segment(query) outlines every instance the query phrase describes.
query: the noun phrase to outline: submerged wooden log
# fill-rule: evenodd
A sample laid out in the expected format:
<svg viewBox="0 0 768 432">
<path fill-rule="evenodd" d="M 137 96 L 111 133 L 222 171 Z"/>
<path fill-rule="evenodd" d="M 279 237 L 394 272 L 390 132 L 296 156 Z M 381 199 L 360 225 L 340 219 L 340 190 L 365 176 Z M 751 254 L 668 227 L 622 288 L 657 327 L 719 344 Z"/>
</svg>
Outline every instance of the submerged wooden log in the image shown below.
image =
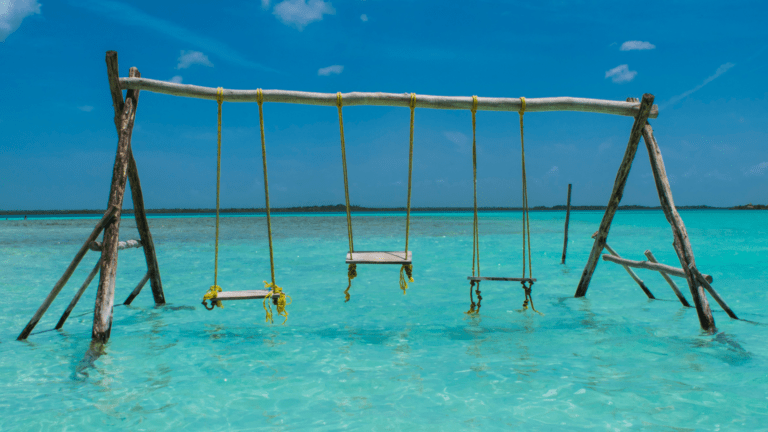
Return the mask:
<svg viewBox="0 0 768 432">
<path fill-rule="evenodd" d="M 698 282 L 708 291 L 721 307 L 730 317 L 734 319 L 739 319 L 736 315 L 722 298 L 706 279 L 705 275 L 702 275 L 695 266 L 691 265 L 689 268 L 695 277 Z"/>
<path fill-rule="evenodd" d="M 562 255 L 561 264 L 565 264 L 568 238 L 569 219 L 571 207 L 571 198 L 572 184 L 568 184 L 567 202 L 566 215 L 564 231 L 564 242 Z"/>
<path fill-rule="evenodd" d="M 637 261 L 606 254 L 602 256 L 603 260 L 630 267 L 637 268 L 641 268 L 660 272 L 664 272 L 670 275 L 686 278 L 686 273 L 681 269 L 664 264 L 647 261 Z M 703 275 L 706 281 L 711 281 L 713 279 L 711 275 Z"/>
<path fill-rule="evenodd" d="M 660 273 L 670 286 L 682 304 L 687 307 L 691 307 L 687 300 L 681 292 L 673 280 L 669 276 L 666 272 L 660 270 Z M 650 250 L 646 250 L 644 254 L 648 259 L 652 263 L 658 263 L 654 256 Z"/>
<path fill-rule="evenodd" d="M 651 292 L 641 279 L 638 277 L 634 271 L 630 269 L 628 265 L 621 264 L 623 267 L 644 292 L 647 296 L 647 297 L 651 299 L 656 299 Z M 605 247 L 613 257 L 617 258 L 622 259 L 620 255 L 606 243 Z"/>
<path fill-rule="evenodd" d="M 116 249 L 121 250 L 132 248 L 139 248 L 143 246 L 140 240 L 127 240 L 125 241 L 119 241 Z M 88 247 L 93 251 L 102 251 L 102 242 L 95 241 Z"/>
<path fill-rule="evenodd" d="M 42 317 L 65 285 L 89 249 L 89 245 L 94 241 L 104 228 L 104 226 L 114 218 L 118 210 L 115 206 L 110 206 L 95 227 L 72 261 L 46 298 L 16 340 L 23 340 L 27 338 Z"/>
<path fill-rule="evenodd" d="M 146 283 L 150 278 L 151 271 L 148 271 L 135 288 L 123 304 L 126 305 L 130 305 L 132 302 L 139 294 Z"/>
<path fill-rule="evenodd" d="M 118 255 L 117 251 L 119 236 L 120 214 L 123 202 L 127 180 L 128 160 L 130 152 L 131 137 L 136 113 L 136 107 L 138 100 L 138 91 L 129 91 L 126 98 L 121 118 L 121 125 L 114 167 L 109 199 L 109 205 L 117 208 L 118 212 L 113 222 L 105 228 L 102 250 L 102 259 L 99 285 L 94 310 L 94 317 L 92 333 L 92 340 L 99 342 L 106 342 L 110 336 L 112 320 L 112 311 L 114 303 L 114 289 Z"/>
<path fill-rule="evenodd" d="M 650 163 L 660 202 L 666 218 L 672 229 L 674 239 L 673 244 L 690 289 L 694 304 L 696 308 L 701 328 L 707 331 L 712 331 L 716 329 L 714 319 L 700 284 L 689 270 L 691 266 L 695 266 L 695 259 L 685 226 L 675 206 L 660 149 L 655 139 L 651 125 L 646 123 L 642 130 L 643 136 L 649 156 Z"/>
<path fill-rule="evenodd" d="M 100 270 L 101 262 L 101 258 L 100 258 L 74 297 L 56 325 L 54 329 L 61 329 L 81 297 L 92 281 Z"/>
<path fill-rule="evenodd" d="M 650 94 L 644 94 L 630 134 L 629 141 L 622 161 L 619 167 L 613 189 L 587 263 L 584 269 L 574 297 L 582 297 L 586 295 L 592 276 L 597 266 L 600 255 L 606 243 L 612 221 L 621 200 L 626 183 L 637 149 L 643 129 L 652 107 L 654 96 Z"/>
<path fill-rule="evenodd" d="M 525 112 L 562 111 L 575 111 L 601 113 L 636 117 L 641 110 L 639 103 L 632 102 L 566 97 L 553 97 L 551 98 L 526 98 Z M 179 96 L 213 100 L 217 99 L 217 88 L 174 83 L 144 78 L 119 78 L 120 89 L 134 89 Z M 337 106 L 337 94 L 279 90 L 263 90 L 263 102 L 270 102 L 328 106 Z M 411 93 L 352 92 L 342 94 L 344 106 L 393 106 L 410 107 Z M 415 108 L 450 109 L 470 110 L 473 106 L 473 98 L 469 96 L 437 96 L 416 94 Z M 522 106 L 520 98 L 505 98 L 477 97 L 477 111 L 520 111 Z M 257 90 L 237 90 L 223 89 L 223 100 L 229 102 L 257 102 Z M 652 105 L 648 116 L 655 119 L 658 115 L 658 106 Z"/>
</svg>

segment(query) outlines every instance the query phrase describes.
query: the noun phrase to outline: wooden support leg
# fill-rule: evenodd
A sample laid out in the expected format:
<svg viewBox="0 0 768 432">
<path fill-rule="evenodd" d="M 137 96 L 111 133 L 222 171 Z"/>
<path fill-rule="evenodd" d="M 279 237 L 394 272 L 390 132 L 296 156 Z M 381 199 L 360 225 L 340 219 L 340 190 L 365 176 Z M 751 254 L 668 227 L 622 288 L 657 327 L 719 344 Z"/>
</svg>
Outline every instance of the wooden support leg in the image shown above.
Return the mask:
<svg viewBox="0 0 768 432">
<path fill-rule="evenodd" d="M 164 294 L 155 249 L 145 211 L 143 196 L 136 163 L 132 152 L 129 148 L 128 165 L 128 176 L 131 187 L 134 214 L 141 241 L 144 249 L 145 259 L 150 277 L 150 284 L 156 305 L 165 304 Z M 119 136 L 120 133 L 120 114 L 123 110 L 124 100 L 119 84 L 117 53 L 113 51 L 108 51 L 106 57 L 110 88 L 115 114 L 115 124 Z M 130 76 L 141 77 L 139 71 L 132 67 Z"/>
<path fill-rule="evenodd" d="M 156 306 L 165 304 L 164 294 L 155 250 L 145 211 L 143 197 L 136 165 L 132 152 L 129 156 L 128 174 L 131 188 L 134 209 L 134 215 L 142 244 L 149 275 L 150 284 Z"/>
<path fill-rule="evenodd" d="M 654 137 L 652 128 L 649 124 L 645 124 L 642 130 L 643 137 L 647 148 L 660 202 L 667 220 L 671 226 L 674 238 L 674 246 L 683 269 L 684 269 L 700 323 L 702 329 L 709 331 L 715 331 L 715 323 L 705 295 L 700 283 L 692 274 L 689 267 L 695 265 L 695 259 L 685 226 L 675 206 L 660 149 Z"/>
<path fill-rule="evenodd" d="M 76 294 L 71 301 L 69 305 L 63 314 L 54 329 L 61 329 L 81 297 L 99 271 L 101 266 L 101 258 L 100 258 Z"/>
<path fill-rule="evenodd" d="M 564 240 L 563 251 L 562 255 L 561 264 L 565 264 L 566 258 L 567 245 L 568 237 L 569 219 L 571 207 L 571 196 L 572 184 L 569 184 L 568 186 L 566 215 L 564 233 Z"/>
<path fill-rule="evenodd" d="M 148 271 L 129 296 L 123 304 L 126 305 L 130 305 L 132 302 L 139 294 L 146 283 L 150 278 L 150 271 Z"/>
<path fill-rule="evenodd" d="M 696 280 L 700 283 L 703 288 L 707 290 L 721 307 L 730 317 L 734 319 L 739 319 L 736 315 L 722 298 L 701 273 L 692 265 L 689 268 L 693 274 Z"/>
<path fill-rule="evenodd" d="M 111 221 L 117 212 L 117 208 L 113 207 L 109 207 L 107 211 L 95 227 L 92 232 L 61 277 L 57 282 L 42 304 L 18 337 L 17 340 L 23 340 L 27 338 L 57 296 L 61 291 L 89 249 L 90 244 L 95 240 L 102 231 L 107 223 Z"/>
<path fill-rule="evenodd" d="M 687 307 L 691 307 L 687 300 L 684 296 L 680 291 L 676 284 L 669 276 L 666 272 L 660 271 L 660 273 L 670 286 L 682 304 Z M 644 254 L 650 262 L 654 263 L 658 263 L 654 256 L 650 250 L 646 250 Z"/>
<path fill-rule="evenodd" d="M 599 261 L 600 256 L 605 245 L 612 220 L 619 206 L 627 180 L 647 118 L 653 105 L 654 96 L 650 94 L 644 94 L 640 106 L 639 111 L 635 119 L 625 153 L 617 174 L 612 193 L 587 263 L 584 269 L 574 297 L 581 297 L 585 296 L 592 276 Z"/>
<path fill-rule="evenodd" d="M 649 299 L 655 299 L 655 298 L 648 288 L 632 269 L 625 265 L 624 264 L 624 268 L 632 278 L 640 287 L 642 289 Z M 620 258 L 620 255 L 606 243 L 605 247 L 609 252 L 612 255 Z"/>
<path fill-rule="evenodd" d="M 97 342 L 106 342 L 110 336 L 112 320 L 112 312 L 114 301 L 114 289 L 118 255 L 117 251 L 119 236 L 120 217 L 127 180 L 128 163 L 130 151 L 130 145 L 139 91 L 129 90 L 124 105 L 121 118 L 121 124 L 109 200 L 109 205 L 118 209 L 115 219 L 106 227 L 102 246 L 102 258 L 100 279 L 95 306 L 92 334 L 92 339 Z M 107 58 L 109 63 L 109 52 Z"/>
</svg>

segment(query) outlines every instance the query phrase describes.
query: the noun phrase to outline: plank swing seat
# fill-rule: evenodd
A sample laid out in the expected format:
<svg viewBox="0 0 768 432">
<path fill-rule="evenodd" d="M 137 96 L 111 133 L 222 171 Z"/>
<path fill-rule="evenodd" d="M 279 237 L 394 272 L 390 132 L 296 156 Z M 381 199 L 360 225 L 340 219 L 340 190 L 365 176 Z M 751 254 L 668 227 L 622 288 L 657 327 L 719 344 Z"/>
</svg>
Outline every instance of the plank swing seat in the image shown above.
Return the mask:
<svg viewBox="0 0 768 432">
<path fill-rule="evenodd" d="M 272 310 L 266 299 L 272 299 L 271 303 L 276 306 L 277 313 L 287 320 L 288 312 L 284 309 L 291 303 L 285 301 L 290 298 L 275 282 L 274 256 L 272 239 L 267 167 L 265 137 L 263 115 L 263 94 L 261 89 L 257 89 L 257 100 L 259 112 L 265 194 L 266 215 L 268 232 L 271 279 L 271 283 L 264 281 L 265 289 L 257 290 L 224 291 L 217 284 L 220 195 L 221 153 L 221 117 L 223 97 L 223 88 L 217 88 L 218 116 L 218 144 L 217 167 L 216 206 L 215 260 L 214 265 L 214 283 L 203 297 L 202 303 L 207 310 L 213 310 L 216 306 L 223 308 L 222 301 L 243 300 L 254 300 L 263 299 L 263 306 L 266 313 L 266 322 L 273 323 Z M 209 308 L 207 300 L 212 304 Z"/>
<path fill-rule="evenodd" d="M 473 169 L 474 203 L 473 239 L 472 275 L 466 278 L 470 281 L 470 288 L 469 292 L 471 304 L 467 314 L 478 314 L 480 309 L 482 299 L 480 288 L 480 281 L 497 281 L 520 282 L 525 294 L 525 299 L 523 303 L 523 310 L 527 309 L 529 303 L 533 311 L 539 313 L 534 307 L 531 295 L 533 284 L 538 280 L 533 278 L 530 245 L 530 227 L 528 209 L 528 202 L 523 131 L 523 116 L 526 104 L 525 98 L 521 98 L 521 108 L 519 112 L 521 137 L 522 181 L 523 227 L 522 231 L 523 241 L 522 253 L 523 259 L 522 277 L 484 277 L 480 275 L 480 261 L 477 194 L 477 161 L 476 128 L 477 97 L 473 95 L 472 116 L 473 148 Z M 477 305 L 473 300 L 473 287 L 478 298 Z M 526 243 L 527 245 L 527 264 L 529 277 L 526 277 Z M 475 276 L 475 268 L 477 268 L 477 273 Z"/>
<path fill-rule="evenodd" d="M 355 251 L 357 252 L 347 253 L 346 258 L 346 264 L 391 264 L 412 265 L 412 252 L 394 251 Z"/>
<path fill-rule="evenodd" d="M 397 264 L 401 265 L 399 286 L 405 296 L 408 286 L 408 282 L 414 282 L 412 275 L 412 252 L 408 250 L 411 202 L 413 155 L 414 119 L 416 100 L 416 93 L 410 93 L 410 128 L 407 203 L 405 243 L 404 251 L 355 251 L 354 249 L 349 192 L 343 120 L 342 112 L 343 100 L 340 91 L 337 95 L 337 103 L 340 131 L 341 150 L 344 185 L 348 234 L 349 248 L 345 261 L 348 266 L 348 285 L 345 291 L 345 303 L 350 300 L 349 290 L 353 279 L 358 276 L 356 268 L 358 264 Z"/>
</svg>

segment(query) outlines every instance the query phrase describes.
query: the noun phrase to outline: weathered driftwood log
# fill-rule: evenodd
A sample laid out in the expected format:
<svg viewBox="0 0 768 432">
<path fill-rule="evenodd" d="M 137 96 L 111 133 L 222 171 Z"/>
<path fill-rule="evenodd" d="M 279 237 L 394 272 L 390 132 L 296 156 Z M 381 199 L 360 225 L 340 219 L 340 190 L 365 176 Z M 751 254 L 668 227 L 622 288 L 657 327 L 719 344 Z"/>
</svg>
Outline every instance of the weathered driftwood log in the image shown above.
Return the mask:
<svg viewBox="0 0 768 432">
<path fill-rule="evenodd" d="M 95 265 L 91 272 L 86 279 L 71 301 L 69 305 L 65 311 L 56 325 L 54 329 L 61 329 L 78 302 L 81 297 L 96 275 L 99 272 L 101 263 L 101 257 Z"/>
<path fill-rule="evenodd" d="M 571 207 L 571 198 L 572 184 L 568 184 L 567 203 L 565 224 L 564 231 L 564 240 L 563 251 L 562 255 L 561 264 L 565 264 L 566 259 L 567 245 L 568 237 L 569 219 Z"/>
<path fill-rule="evenodd" d="M 715 322 L 700 284 L 692 275 L 689 269 L 691 265 L 695 266 L 695 259 L 685 226 L 675 206 L 660 149 L 653 135 L 652 127 L 646 123 L 642 129 L 642 133 L 650 159 L 650 163 L 661 205 L 667 220 L 670 224 L 673 232 L 673 244 L 682 268 L 686 272 L 686 277 L 700 323 L 701 328 L 708 331 L 715 331 Z"/>
<path fill-rule="evenodd" d="M 622 264 L 623 267 L 644 292 L 650 300 L 655 298 L 649 289 L 644 283 L 631 268 L 627 265 Z M 609 252 L 612 256 L 618 259 L 623 259 L 619 254 L 606 243 L 605 247 Z M 604 258 L 605 261 L 605 255 Z"/>
<path fill-rule="evenodd" d="M 554 97 L 552 98 L 526 98 L 525 112 L 560 111 L 578 111 L 630 116 L 635 117 L 640 111 L 638 103 L 630 102 L 568 97 Z M 129 78 L 119 78 L 120 89 L 134 89 L 179 96 L 213 100 L 217 98 L 217 88 L 174 83 L 144 78 Z M 352 92 L 342 94 L 344 106 L 394 106 L 409 107 L 411 102 L 411 93 Z M 310 105 L 337 106 L 337 94 L 279 90 L 263 90 L 264 102 L 292 103 Z M 415 107 L 419 108 L 471 110 L 474 99 L 470 96 L 448 96 L 416 95 Z M 477 111 L 521 111 L 521 98 L 505 98 L 477 97 Z M 224 89 L 223 100 L 229 102 L 257 102 L 257 90 L 234 90 Z M 649 117 L 655 119 L 658 115 L 658 107 L 652 105 Z"/>
<path fill-rule="evenodd" d="M 660 270 L 660 273 L 670 286 L 682 304 L 687 307 L 691 307 L 687 300 L 681 292 L 673 280 L 669 276 L 666 272 Z M 652 263 L 658 263 L 655 257 L 650 250 L 646 250 L 644 254 L 648 259 Z"/>
<path fill-rule="evenodd" d="M 126 305 L 130 305 L 132 302 L 139 294 L 146 283 L 150 278 L 151 271 L 148 271 L 132 292 L 123 304 Z"/>
<path fill-rule="evenodd" d="M 118 250 L 122 250 L 130 248 L 139 248 L 143 246 L 140 240 L 127 240 L 125 241 L 119 241 L 117 248 Z M 102 251 L 102 242 L 95 241 L 88 247 L 93 251 Z"/>
<path fill-rule="evenodd" d="M 115 216 L 118 210 L 115 206 L 110 206 L 97 224 L 88 238 L 77 253 L 72 261 L 46 298 L 16 340 L 23 340 L 27 338 L 42 317 L 65 285 L 89 249 L 89 245 L 94 241 L 104 228 Z"/>
<path fill-rule="evenodd" d="M 135 161 L 131 151 L 129 158 L 128 174 L 131 187 L 134 210 L 134 214 L 138 230 L 144 249 L 145 261 L 149 270 L 150 284 L 155 304 L 160 305 L 165 304 L 164 293 L 155 249 L 144 206 L 144 202 L 138 173 Z"/>
<path fill-rule="evenodd" d="M 730 317 L 734 319 L 739 319 L 736 315 L 722 298 L 715 290 L 706 279 L 705 275 L 702 275 L 699 271 L 694 265 L 690 265 L 689 268 L 698 282 L 707 290 L 718 303 L 721 307 Z"/>
<path fill-rule="evenodd" d="M 121 118 L 121 126 L 113 171 L 113 175 L 109 199 L 109 205 L 118 209 L 115 219 L 105 228 L 102 250 L 102 259 L 99 286 L 95 303 L 92 339 L 98 342 L 106 342 L 110 336 L 112 320 L 112 312 L 114 301 L 114 289 L 117 266 L 120 217 L 127 180 L 128 161 L 130 152 L 130 145 L 138 98 L 138 91 L 130 90 L 127 94 Z"/>
<path fill-rule="evenodd" d="M 144 246 L 145 261 L 150 272 L 150 283 L 156 305 L 160 305 L 165 303 L 164 295 L 160 273 L 153 241 L 146 215 L 142 191 L 138 172 L 135 160 L 131 149 L 129 156 L 128 165 L 128 177 L 131 187 L 132 199 L 134 207 L 134 214 L 141 241 Z M 117 53 L 113 51 L 107 51 L 107 65 L 110 88 L 115 114 L 115 124 L 119 137 L 120 131 L 120 113 L 122 113 L 124 102 L 119 80 Z M 140 78 L 140 74 L 136 69 L 135 75 Z"/>
<path fill-rule="evenodd" d="M 612 255 L 606 255 L 608 254 L 602 256 L 604 261 L 613 262 L 625 266 L 636 268 L 641 268 L 660 272 L 664 272 L 670 275 L 686 278 L 686 272 L 681 269 L 664 264 L 647 261 L 640 261 L 632 260 Z M 703 275 L 706 280 L 710 282 L 713 279 L 711 275 Z"/>
<path fill-rule="evenodd" d="M 644 94 L 631 131 L 627 147 L 622 161 L 618 170 L 612 193 L 602 220 L 587 263 L 584 269 L 576 291 L 575 296 L 580 297 L 586 295 L 592 275 L 596 268 L 601 253 L 605 245 L 612 220 L 618 208 L 637 149 L 642 132 L 652 107 L 654 96 L 650 94 Z"/>
</svg>

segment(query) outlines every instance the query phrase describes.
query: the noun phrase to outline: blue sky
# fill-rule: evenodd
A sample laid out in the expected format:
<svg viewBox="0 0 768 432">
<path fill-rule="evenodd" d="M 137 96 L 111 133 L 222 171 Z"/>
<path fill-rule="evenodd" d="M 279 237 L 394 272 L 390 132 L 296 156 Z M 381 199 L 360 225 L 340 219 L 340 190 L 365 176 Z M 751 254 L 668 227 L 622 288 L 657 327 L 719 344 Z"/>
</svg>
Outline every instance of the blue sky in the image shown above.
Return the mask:
<svg viewBox="0 0 768 432">
<path fill-rule="evenodd" d="M 579 1 L 388 1 L 260 0 L 213 2 L 192 1 L 0 0 L 0 209 L 93 209 L 106 207 L 117 140 L 104 60 L 105 50 L 117 50 L 122 77 L 135 65 L 145 77 L 215 87 L 246 89 L 260 88 L 325 92 L 372 91 L 507 97 L 575 96 L 617 100 L 653 93 L 661 110 L 653 125 L 663 154 L 677 204 L 725 206 L 747 203 L 768 203 L 768 65 L 768 4 L 758 1 L 591 2 Z M 148 208 L 214 208 L 216 161 L 216 102 L 141 92 L 132 144 Z M 632 118 L 583 113 L 530 113 L 524 117 L 530 205 L 564 204 L 568 182 L 573 184 L 573 204 L 605 205 L 628 138 Z M 344 201 L 336 108 L 266 103 L 265 117 L 272 206 L 337 204 Z M 404 206 L 406 199 L 409 112 L 407 108 L 349 107 L 344 112 L 352 203 L 367 206 Z M 469 111 L 416 110 L 413 206 L 472 206 L 471 119 Z M 263 207 L 263 194 L 257 105 L 224 103 L 223 114 L 222 207 Z M 479 205 L 484 206 L 520 206 L 521 200 L 518 114 L 479 112 L 477 120 Z M 659 205 L 645 149 L 641 143 L 622 204 Z"/>
</svg>

